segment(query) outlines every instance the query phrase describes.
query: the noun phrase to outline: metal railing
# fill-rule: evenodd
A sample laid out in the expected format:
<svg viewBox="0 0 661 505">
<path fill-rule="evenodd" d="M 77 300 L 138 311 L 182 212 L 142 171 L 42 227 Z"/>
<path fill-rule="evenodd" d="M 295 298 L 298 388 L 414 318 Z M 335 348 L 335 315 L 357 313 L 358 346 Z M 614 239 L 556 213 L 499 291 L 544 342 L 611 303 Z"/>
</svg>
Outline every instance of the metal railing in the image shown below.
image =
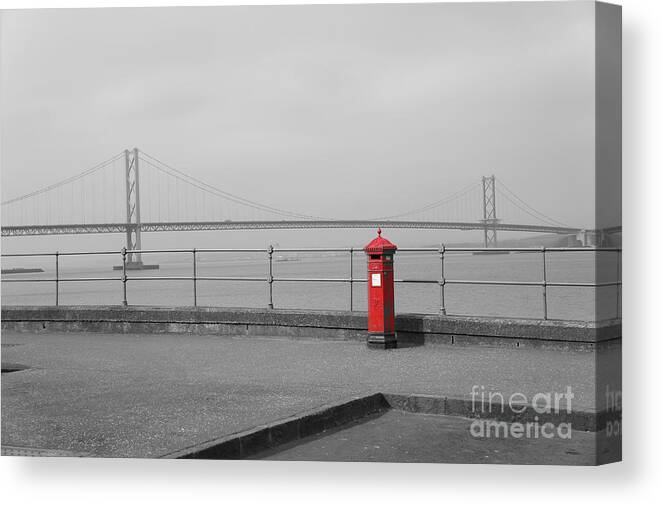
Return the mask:
<svg viewBox="0 0 661 505">
<path fill-rule="evenodd" d="M 93 251 L 38 253 L 16 253 L 2 254 L 1 257 L 54 257 L 55 271 L 55 278 L 30 278 L 2 279 L 2 283 L 45 282 L 53 282 L 55 287 L 55 305 L 59 305 L 59 283 L 64 282 L 92 282 L 118 281 L 122 283 L 122 305 L 128 305 L 127 290 L 128 282 L 157 280 L 192 281 L 193 305 L 198 306 L 197 281 L 206 281 L 265 282 L 268 288 L 268 309 L 274 309 L 273 284 L 277 282 L 288 283 L 300 282 L 325 283 L 349 283 L 349 310 L 354 311 L 353 283 L 367 283 L 366 278 L 354 278 L 354 253 L 363 249 L 347 248 L 275 248 L 271 246 L 265 249 L 252 248 L 200 249 L 158 249 L 107 251 Z M 548 319 L 547 287 L 579 287 L 596 288 L 616 286 L 616 319 L 621 317 L 621 283 L 620 274 L 621 248 L 570 248 L 566 247 L 516 248 L 492 248 L 446 247 L 442 245 L 438 248 L 398 248 L 397 252 L 429 252 L 438 254 L 440 263 L 440 279 L 395 279 L 394 283 L 413 284 L 429 284 L 439 286 L 440 300 L 439 311 L 440 315 L 448 315 L 446 307 L 446 285 L 456 285 L 529 286 L 542 288 L 541 302 L 544 320 Z M 536 253 L 540 255 L 541 281 L 446 279 L 446 260 L 448 254 L 458 252 L 484 253 L 511 252 Z M 616 280 L 607 282 L 553 282 L 548 280 L 547 263 L 547 254 L 551 252 L 606 252 L 616 254 L 617 271 Z M 282 253 L 348 253 L 348 278 L 340 278 L 274 277 L 273 266 L 275 252 Z M 198 276 L 198 255 L 202 253 L 265 253 L 268 263 L 268 277 L 231 276 Z M 154 254 L 156 253 L 190 254 L 192 258 L 192 276 L 128 276 L 127 258 L 128 254 Z M 60 257 L 100 255 L 116 255 L 121 254 L 121 277 L 60 277 Z"/>
</svg>

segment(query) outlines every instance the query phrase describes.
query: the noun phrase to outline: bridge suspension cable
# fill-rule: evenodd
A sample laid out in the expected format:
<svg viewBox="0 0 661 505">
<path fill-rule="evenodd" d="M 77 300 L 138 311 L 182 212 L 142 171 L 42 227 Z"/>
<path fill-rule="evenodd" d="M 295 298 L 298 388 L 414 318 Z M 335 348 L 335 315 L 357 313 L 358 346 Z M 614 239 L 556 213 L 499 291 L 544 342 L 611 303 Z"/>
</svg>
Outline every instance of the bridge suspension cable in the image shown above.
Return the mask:
<svg viewBox="0 0 661 505">
<path fill-rule="evenodd" d="M 53 190 L 65 185 L 76 181 L 94 173 L 111 164 L 124 156 L 123 151 L 114 156 L 77 174 L 52 184 L 26 194 L 1 202 L 2 206 L 21 201 Z"/>
<path fill-rule="evenodd" d="M 519 197 L 499 178 L 498 181 L 497 191 L 499 195 L 503 197 L 513 205 L 526 214 L 548 225 L 564 227 L 569 227 L 569 225 L 554 219 L 543 213 L 537 210 Z"/>
<path fill-rule="evenodd" d="M 459 199 L 470 193 L 470 192 L 479 188 L 480 186 L 480 182 L 474 182 L 460 190 L 441 199 L 421 207 L 402 213 L 392 215 L 373 218 L 375 220 L 385 220 L 396 219 L 413 215 L 428 211 L 446 205 Z"/>
<path fill-rule="evenodd" d="M 259 203 L 225 191 L 202 180 L 179 170 L 161 161 L 157 158 L 141 150 L 143 156 L 143 161 L 152 167 L 167 175 L 201 190 L 207 193 L 233 202 L 244 206 L 285 217 L 316 220 L 321 219 L 325 219 L 318 216 L 303 214 L 285 210 Z"/>
</svg>

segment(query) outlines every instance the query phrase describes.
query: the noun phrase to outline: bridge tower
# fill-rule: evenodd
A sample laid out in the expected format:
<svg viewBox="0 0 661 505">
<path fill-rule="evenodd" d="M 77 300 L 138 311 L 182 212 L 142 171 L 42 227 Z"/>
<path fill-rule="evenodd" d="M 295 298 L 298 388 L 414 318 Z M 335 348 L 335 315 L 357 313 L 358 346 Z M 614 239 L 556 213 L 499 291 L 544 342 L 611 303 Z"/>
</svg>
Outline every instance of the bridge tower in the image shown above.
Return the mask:
<svg viewBox="0 0 661 505">
<path fill-rule="evenodd" d="M 125 180 L 126 202 L 126 247 L 128 250 L 141 249 L 141 232 L 140 209 L 139 176 L 139 152 L 136 147 L 132 151 L 124 150 L 125 160 Z M 127 267 L 138 268 L 142 265 L 141 253 L 129 253 L 127 256 Z"/>
<path fill-rule="evenodd" d="M 126 250 L 141 250 L 141 247 L 140 188 L 139 165 L 139 151 L 137 147 L 130 151 L 124 150 L 125 166 L 126 222 Z M 128 252 L 126 256 L 126 268 L 131 270 L 154 269 L 158 269 L 158 265 L 147 265 L 143 263 L 141 253 Z M 122 269 L 124 266 L 119 266 L 114 269 Z"/>
<path fill-rule="evenodd" d="M 483 203 L 483 217 L 482 221 L 484 224 L 484 247 L 497 247 L 497 234 L 496 225 L 499 221 L 496 214 L 496 190 L 495 186 L 496 182 L 494 175 L 487 177 L 482 177 Z"/>
</svg>

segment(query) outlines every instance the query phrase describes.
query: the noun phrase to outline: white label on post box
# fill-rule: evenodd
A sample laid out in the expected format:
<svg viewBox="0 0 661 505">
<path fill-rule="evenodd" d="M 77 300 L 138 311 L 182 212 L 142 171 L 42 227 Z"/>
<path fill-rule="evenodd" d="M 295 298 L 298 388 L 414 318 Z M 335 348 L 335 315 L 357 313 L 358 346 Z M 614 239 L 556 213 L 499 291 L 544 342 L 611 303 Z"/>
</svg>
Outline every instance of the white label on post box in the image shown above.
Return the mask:
<svg viewBox="0 0 661 505">
<path fill-rule="evenodd" d="M 373 287 L 380 287 L 381 285 L 381 275 L 378 273 L 376 273 L 371 275 L 371 282 Z"/>
</svg>

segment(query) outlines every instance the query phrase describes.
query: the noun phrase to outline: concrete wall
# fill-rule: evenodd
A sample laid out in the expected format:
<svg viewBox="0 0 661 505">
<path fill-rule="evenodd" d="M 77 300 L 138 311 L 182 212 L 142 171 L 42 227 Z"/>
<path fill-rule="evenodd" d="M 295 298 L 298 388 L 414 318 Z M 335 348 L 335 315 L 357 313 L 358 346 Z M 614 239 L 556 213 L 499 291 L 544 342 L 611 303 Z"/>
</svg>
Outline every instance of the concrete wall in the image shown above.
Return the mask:
<svg viewBox="0 0 661 505">
<path fill-rule="evenodd" d="M 190 307 L 164 308 L 132 306 L 23 306 L 19 307 L 3 306 L 1 314 L 2 330 L 29 332 L 55 331 L 60 332 L 151 333 L 202 334 L 244 336 L 278 336 L 298 338 L 316 338 L 365 341 L 367 334 L 367 318 L 364 312 L 247 309 L 231 308 L 194 308 Z M 483 318 L 409 314 L 401 314 L 396 317 L 397 338 L 400 345 L 431 345 L 436 344 L 526 346 L 570 347 L 591 348 L 597 344 L 616 343 L 621 339 L 621 325 L 619 321 L 596 323 L 520 319 Z"/>
</svg>

